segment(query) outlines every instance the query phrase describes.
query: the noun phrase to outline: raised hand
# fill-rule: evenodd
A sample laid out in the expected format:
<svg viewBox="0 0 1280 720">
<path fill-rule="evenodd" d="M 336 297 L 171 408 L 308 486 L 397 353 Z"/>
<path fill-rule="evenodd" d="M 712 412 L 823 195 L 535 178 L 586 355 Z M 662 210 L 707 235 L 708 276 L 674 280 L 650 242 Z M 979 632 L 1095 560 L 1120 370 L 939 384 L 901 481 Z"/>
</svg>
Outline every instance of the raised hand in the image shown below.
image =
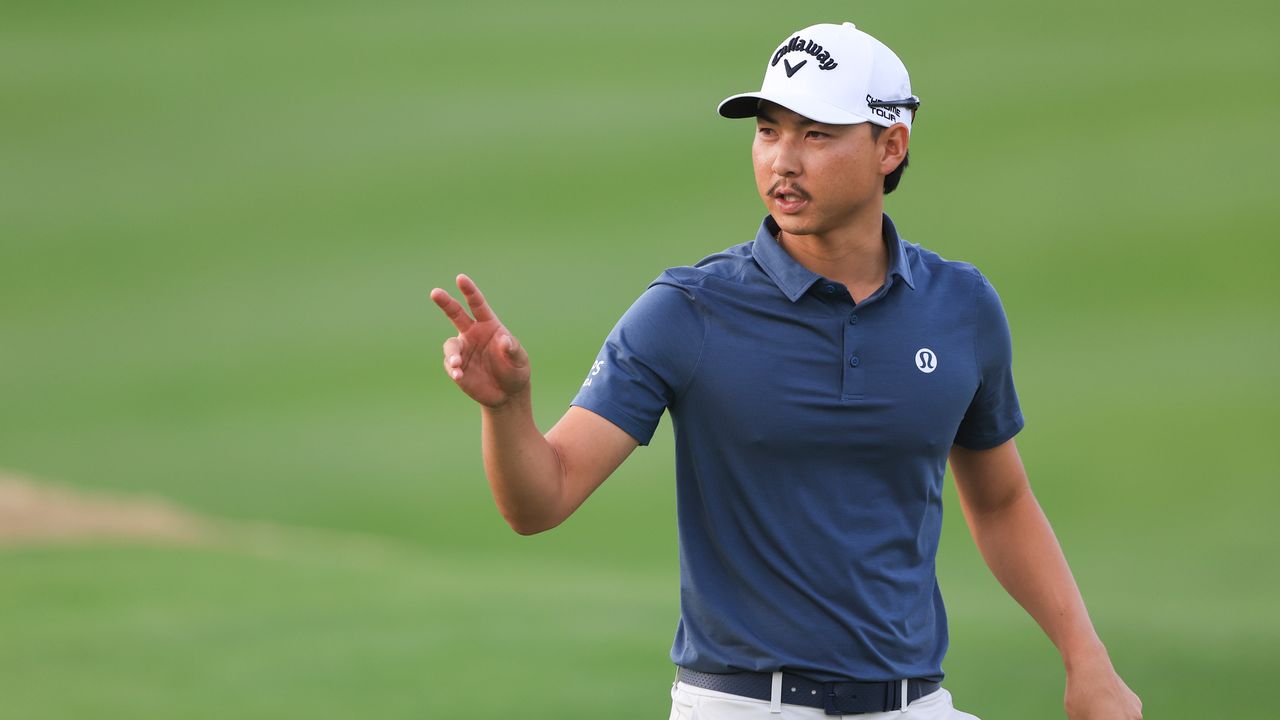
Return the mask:
<svg viewBox="0 0 1280 720">
<path fill-rule="evenodd" d="M 444 368 L 451 379 L 469 396 L 481 404 L 493 408 L 502 407 L 518 396 L 528 393 L 531 372 L 527 354 L 517 340 L 500 322 L 473 281 L 465 275 L 457 275 L 456 283 L 471 311 L 471 315 L 446 291 L 436 287 L 431 292 L 431 298 L 448 317 L 458 331 L 458 335 L 450 338 L 443 344 Z"/>
</svg>

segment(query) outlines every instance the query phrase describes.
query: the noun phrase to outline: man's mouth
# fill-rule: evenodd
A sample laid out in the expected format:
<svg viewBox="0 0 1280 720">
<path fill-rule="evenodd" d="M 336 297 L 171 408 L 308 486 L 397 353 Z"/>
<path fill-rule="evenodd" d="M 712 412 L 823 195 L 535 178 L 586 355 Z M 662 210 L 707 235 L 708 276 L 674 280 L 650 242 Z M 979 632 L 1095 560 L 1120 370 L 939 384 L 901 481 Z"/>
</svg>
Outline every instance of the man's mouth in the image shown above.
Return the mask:
<svg viewBox="0 0 1280 720">
<path fill-rule="evenodd" d="M 774 203 L 778 210 L 784 213 L 794 213 L 802 209 L 809 199 L 807 193 L 797 187 L 776 187 L 770 190 L 770 196 L 774 199 Z"/>
</svg>

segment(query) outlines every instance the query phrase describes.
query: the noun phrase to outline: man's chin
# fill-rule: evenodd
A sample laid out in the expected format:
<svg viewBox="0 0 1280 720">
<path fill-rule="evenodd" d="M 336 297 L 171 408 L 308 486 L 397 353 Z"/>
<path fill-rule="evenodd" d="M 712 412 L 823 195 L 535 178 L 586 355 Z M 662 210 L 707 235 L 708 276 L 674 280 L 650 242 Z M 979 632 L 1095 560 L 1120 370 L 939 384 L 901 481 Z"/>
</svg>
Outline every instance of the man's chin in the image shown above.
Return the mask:
<svg viewBox="0 0 1280 720">
<path fill-rule="evenodd" d="M 782 231 L 791 235 L 809 235 L 815 232 L 811 224 L 795 217 L 774 215 L 773 217 L 775 222 Z"/>
</svg>

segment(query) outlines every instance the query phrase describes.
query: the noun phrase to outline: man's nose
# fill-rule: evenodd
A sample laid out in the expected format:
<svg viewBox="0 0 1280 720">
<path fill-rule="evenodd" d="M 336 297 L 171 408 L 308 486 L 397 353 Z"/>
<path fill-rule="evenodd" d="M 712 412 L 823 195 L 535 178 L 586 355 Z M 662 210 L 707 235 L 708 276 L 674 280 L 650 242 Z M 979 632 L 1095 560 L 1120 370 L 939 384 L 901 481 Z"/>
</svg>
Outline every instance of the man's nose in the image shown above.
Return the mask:
<svg viewBox="0 0 1280 720">
<path fill-rule="evenodd" d="M 783 177 L 792 177 L 800 174 L 802 166 L 798 150 L 790 142 L 781 142 L 777 144 L 771 168 L 774 174 Z"/>
</svg>

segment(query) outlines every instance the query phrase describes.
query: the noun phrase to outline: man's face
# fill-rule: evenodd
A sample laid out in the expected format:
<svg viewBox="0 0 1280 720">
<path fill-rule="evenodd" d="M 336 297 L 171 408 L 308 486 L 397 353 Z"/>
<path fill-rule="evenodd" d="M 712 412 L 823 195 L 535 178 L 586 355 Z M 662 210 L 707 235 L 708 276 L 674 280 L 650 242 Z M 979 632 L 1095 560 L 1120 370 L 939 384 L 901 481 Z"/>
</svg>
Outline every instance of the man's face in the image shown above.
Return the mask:
<svg viewBox="0 0 1280 720">
<path fill-rule="evenodd" d="M 884 148 L 872 138 L 869 124 L 839 125 L 821 124 L 773 103 L 761 101 L 752 153 L 758 191 L 773 218 L 784 231 L 793 234 L 823 234 L 847 225 L 870 204 L 877 208 L 883 193 Z"/>
</svg>

